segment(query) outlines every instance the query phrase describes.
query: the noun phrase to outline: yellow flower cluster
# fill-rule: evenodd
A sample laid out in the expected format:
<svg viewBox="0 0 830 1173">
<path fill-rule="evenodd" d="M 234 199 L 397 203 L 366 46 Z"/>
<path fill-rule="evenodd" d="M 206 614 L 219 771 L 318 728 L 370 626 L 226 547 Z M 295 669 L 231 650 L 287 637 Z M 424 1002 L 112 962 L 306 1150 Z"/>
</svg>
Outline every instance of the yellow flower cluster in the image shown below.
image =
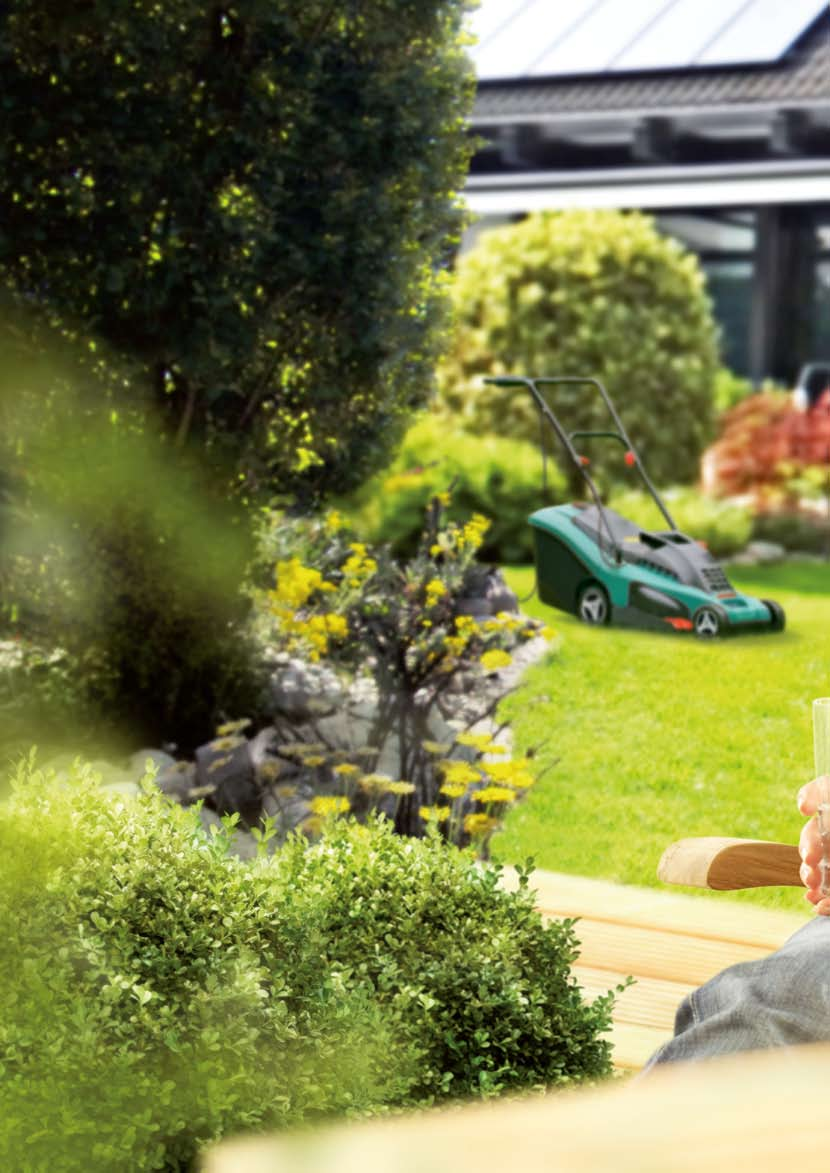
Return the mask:
<svg viewBox="0 0 830 1173">
<path fill-rule="evenodd" d="M 499 746 L 494 742 L 489 734 L 483 733 L 478 734 L 470 732 L 466 732 L 458 735 L 455 740 L 457 744 L 476 749 L 479 753 L 494 752 L 501 752 L 503 747 Z"/>
<path fill-rule="evenodd" d="M 439 765 L 445 783 L 452 786 L 459 785 L 469 785 L 480 780 L 481 775 L 478 770 L 465 761 L 443 760 Z"/>
<path fill-rule="evenodd" d="M 526 790 L 535 784 L 535 779 L 528 767 L 530 763 L 524 758 L 503 762 L 488 762 L 483 764 L 483 768 L 491 781 L 508 786 L 515 791 Z"/>
<path fill-rule="evenodd" d="M 350 543 L 349 548 L 352 552 L 343 565 L 341 569 L 344 576 L 344 584 L 347 590 L 359 589 L 377 570 L 377 562 L 367 554 L 367 546 L 363 543 Z"/>
<path fill-rule="evenodd" d="M 486 533 L 490 526 L 490 521 L 481 514 L 474 514 L 465 525 L 458 536 L 457 543 L 459 550 L 477 550 L 480 546 Z"/>
<path fill-rule="evenodd" d="M 419 815 L 424 822 L 434 822 L 439 823 L 447 821 L 450 817 L 451 813 L 451 807 L 444 805 L 439 806 L 424 806 L 419 808 Z"/>
<path fill-rule="evenodd" d="M 491 649 L 482 655 L 479 662 L 483 669 L 488 672 L 492 672 L 509 666 L 512 661 L 511 655 L 502 649 Z"/>
<path fill-rule="evenodd" d="M 508 804 L 516 801 L 517 795 L 515 791 L 509 787 L 505 786 L 487 786 L 473 793 L 472 797 L 474 801 L 486 804 L 497 803 L 501 803 Z"/>
<path fill-rule="evenodd" d="M 326 581 L 317 569 L 304 566 L 298 558 L 294 557 L 289 560 L 278 563 L 276 569 L 276 586 L 269 596 L 270 607 L 282 630 L 289 640 L 289 646 L 305 645 L 309 650 L 309 660 L 316 661 L 328 652 L 330 640 L 343 640 L 348 634 L 348 623 L 344 617 L 334 612 L 305 615 L 302 610 L 314 594 L 335 591 L 334 585 Z"/>
<path fill-rule="evenodd" d="M 427 583 L 425 589 L 425 603 L 427 608 L 432 608 L 446 595 L 447 591 L 444 583 L 439 578 L 434 578 Z"/>
<path fill-rule="evenodd" d="M 469 834 L 475 838 L 485 836 L 498 828 L 499 823 L 498 819 L 483 813 L 474 813 L 465 817 L 464 822 L 464 830 Z"/>
<path fill-rule="evenodd" d="M 324 818 L 337 815 L 348 811 L 350 807 L 349 800 L 343 796 L 331 795 L 317 795 L 311 799 L 309 805 L 311 810 L 314 814 Z"/>
<path fill-rule="evenodd" d="M 335 591 L 334 585 L 325 581 L 321 573 L 316 569 L 303 565 L 298 557 L 294 557 L 286 561 L 278 562 L 276 568 L 276 588 L 271 594 L 272 607 L 290 608 L 295 610 L 305 605 L 315 592 Z"/>
</svg>

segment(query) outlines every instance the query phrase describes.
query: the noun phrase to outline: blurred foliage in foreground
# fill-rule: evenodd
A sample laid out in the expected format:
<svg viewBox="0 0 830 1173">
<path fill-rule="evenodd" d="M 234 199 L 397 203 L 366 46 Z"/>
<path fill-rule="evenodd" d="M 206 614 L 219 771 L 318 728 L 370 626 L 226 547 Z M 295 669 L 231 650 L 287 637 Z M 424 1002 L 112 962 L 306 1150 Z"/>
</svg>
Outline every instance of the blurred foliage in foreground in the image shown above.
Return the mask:
<svg viewBox="0 0 830 1173">
<path fill-rule="evenodd" d="M 251 551 L 244 509 L 228 501 L 222 479 L 213 480 L 198 460 L 172 446 L 146 413 L 78 390 L 83 373 L 60 349 L 50 355 L 7 345 L 0 380 L 0 437 L 4 494 L 0 540 L 0 591 L 2 595 L 2 631 L 8 642 L 0 710 L 0 734 L 6 751 L 56 741 L 80 750 L 105 741 L 199 743 L 223 715 L 249 711 L 256 693 L 255 660 L 243 631 L 248 606 L 240 590 Z"/>
</svg>

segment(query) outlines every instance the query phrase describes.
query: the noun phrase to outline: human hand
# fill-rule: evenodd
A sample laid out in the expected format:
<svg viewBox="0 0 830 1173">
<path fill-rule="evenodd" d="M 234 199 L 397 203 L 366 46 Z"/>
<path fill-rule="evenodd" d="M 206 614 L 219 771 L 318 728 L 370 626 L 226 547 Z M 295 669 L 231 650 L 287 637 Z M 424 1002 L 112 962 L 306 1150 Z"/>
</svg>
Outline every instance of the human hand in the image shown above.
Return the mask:
<svg viewBox="0 0 830 1173">
<path fill-rule="evenodd" d="M 800 875 L 806 889 L 805 898 L 814 905 L 817 913 L 825 916 L 830 915 L 830 896 L 824 896 L 821 891 L 822 875 L 820 866 L 823 856 L 823 850 L 817 818 L 811 817 L 802 829 L 799 841 L 799 849 L 802 859 Z M 804 815 L 815 816 L 822 796 L 822 782 L 830 788 L 830 779 L 818 778 L 805 785 L 798 794 L 797 800 L 799 811 Z"/>
</svg>

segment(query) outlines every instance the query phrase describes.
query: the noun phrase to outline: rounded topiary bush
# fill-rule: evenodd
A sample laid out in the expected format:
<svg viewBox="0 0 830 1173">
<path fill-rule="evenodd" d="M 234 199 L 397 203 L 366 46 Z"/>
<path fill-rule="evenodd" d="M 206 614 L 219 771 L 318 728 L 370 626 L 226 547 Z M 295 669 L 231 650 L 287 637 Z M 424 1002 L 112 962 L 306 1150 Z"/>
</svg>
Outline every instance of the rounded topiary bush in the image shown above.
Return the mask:
<svg viewBox="0 0 830 1173">
<path fill-rule="evenodd" d="M 301 839 L 247 864 L 227 854 L 225 836 L 207 839 L 195 814 L 171 805 L 150 789 L 138 799 L 125 799 L 104 790 L 80 767 L 68 779 L 42 774 L 30 762 L 20 768 L 11 797 L 0 807 L 0 933 L 0 1030 L 3 1038 L 0 1089 L 0 1167 L 19 1171 L 187 1169 L 201 1146 L 231 1132 L 298 1124 L 334 1114 L 366 1115 L 396 1105 L 418 1105 L 449 1097 L 603 1076 L 609 1069 L 609 1043 L 599 1036 L 608 1024 L 611 995 L 586 1006 L 569 972 L 577 945 L 569 922 L 544 926 L 527 890 L 509 894 L 498 885 L 498 874 L 436 839 L 417 841 L 396 837 L 388 825 L 339 824 L 315 846 Z"/>
<path fill-rule="evenodd" d="M 441 402 L 454 418 L 473 430 L 533 438 L 538 434 L 537 414 L 529 396 L 520 389 L 501 389 L 482 384 L 482 376 L 497 374 L 595 376 L 605 384 L 653 479 L 666 484 L 696 479 L 700 453 L 710 437 L 713 417 L 713 388 L 717 365 L 717 333 L 698 260 L 675 241 L 660 235 L 646 215 L 605 211 L 572 211 L 533 214 L 517 224 L 484 232 L 475 247 L 460 258 L 452 291 L 457 324 L 453 346 L 440 371 Z M 583 387 L 551 388 L 547 393 L 568 430 L 607 428 L 610 422 L 597 393 Z M 622 453 L 616 445 L 595 443 L 589 454 L 596 465 L 623 474 Z"/>
<path fill-rule="evenodd" d="M 533 557 L 533 538 L 526 519 L 535 509 L 564 500 L 565 481 L 557 466 L 549 462 L 545 474 L 539 445 L 494 434 L 471 435 L 447 419 L 428 414 L 415 421 L 406 434 L 393 463 L 342 505 L 354 529 L 372 541 L 389 543 L 397 556 L 409 556 L 416 550 L 423 527 L 424 511 L 431 498 L 453 486 L 447 513 L 450 520 L 463 522 L 473 514 L 483 514 L 490 523 L 479 554 L 483 560 L 505 564 L 527 562 Z"/>
</svg>

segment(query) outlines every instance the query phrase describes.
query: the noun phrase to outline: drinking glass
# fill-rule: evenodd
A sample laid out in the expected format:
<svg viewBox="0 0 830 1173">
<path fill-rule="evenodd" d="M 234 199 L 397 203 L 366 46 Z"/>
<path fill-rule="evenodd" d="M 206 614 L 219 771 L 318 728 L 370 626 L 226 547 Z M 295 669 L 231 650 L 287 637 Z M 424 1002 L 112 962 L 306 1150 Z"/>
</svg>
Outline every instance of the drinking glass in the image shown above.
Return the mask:
<svg viewBox="0 0 830 1173">
<path fill-rule="evenodd" d="M 813 723 L 814 759 L 816 777 L 820 779 L 820 791 L 817 817 L 823 855 L 820 866 L 822 895 L 830 895 L 830 696 L 814 699 L 812 707 Z"/>
</svg>

